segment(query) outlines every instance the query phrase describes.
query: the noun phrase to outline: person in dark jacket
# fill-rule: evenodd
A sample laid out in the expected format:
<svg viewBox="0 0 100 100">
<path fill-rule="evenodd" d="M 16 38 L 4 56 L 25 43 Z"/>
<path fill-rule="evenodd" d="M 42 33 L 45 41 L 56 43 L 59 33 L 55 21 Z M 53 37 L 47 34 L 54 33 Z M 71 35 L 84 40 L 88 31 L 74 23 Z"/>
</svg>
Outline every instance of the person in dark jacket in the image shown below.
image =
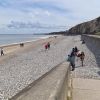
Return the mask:
<svg viewBox="0 0 100 100">
<path fill-rule="evenodd" d="M 78 52 L 78 48 L 75 46 L 74 50 L 76 54 Z"/>
<path fill-rule="evenodd" d="M 75 69 L 75 48 L 73 48 L 71 53 L 70 56 L 70 64 L 72 67 L 72 71 L 76 70 Z"/>
<path fill-rule="evenodd" d="M 4 55 L 3 48 L 1 48 L 1 56 L 3 56 Z"/>
<path fill-rule="evenodd" d="M 48 45 L 48 49 L 50 49 L 50 43 L 48 41 L 47 47 Z"/>
</svg>

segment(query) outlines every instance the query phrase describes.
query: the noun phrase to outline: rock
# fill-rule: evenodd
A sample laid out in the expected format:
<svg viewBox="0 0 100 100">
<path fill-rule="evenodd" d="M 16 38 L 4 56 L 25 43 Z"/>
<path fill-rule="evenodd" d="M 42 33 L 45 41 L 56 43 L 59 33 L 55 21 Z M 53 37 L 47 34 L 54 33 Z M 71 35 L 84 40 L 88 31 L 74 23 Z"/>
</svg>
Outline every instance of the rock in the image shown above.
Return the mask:
<svg viewBox="0 0 100 100">
<path fill-rule="evenodd" d="M 94 34 L 98 32 L 100 32 L 100 17 L 99 17 L 95 19 L 91 21 L 89 21 L 81 24 L 75 25 L 77 26 L 70 28 L 72 29 L 69 29 L 68 33 L 71 34 Z"/>
</svg>

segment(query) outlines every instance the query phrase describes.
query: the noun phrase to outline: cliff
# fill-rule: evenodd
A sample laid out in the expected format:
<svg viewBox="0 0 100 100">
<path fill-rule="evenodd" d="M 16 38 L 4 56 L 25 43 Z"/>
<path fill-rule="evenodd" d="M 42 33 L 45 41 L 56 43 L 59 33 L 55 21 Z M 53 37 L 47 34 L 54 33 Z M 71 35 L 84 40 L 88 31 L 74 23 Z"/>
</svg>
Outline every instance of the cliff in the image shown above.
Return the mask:
<svg viewBox="0 0 100 100">
<path fill-rule="evenodd" d="M 79 24 L 74 27 L 73 27 L 70 29 L 68 31 L 69 34 L 94 34 L 100 32 L 100 17 L 99 17 L 95 19 L 84 23 Z"/>
</svg>

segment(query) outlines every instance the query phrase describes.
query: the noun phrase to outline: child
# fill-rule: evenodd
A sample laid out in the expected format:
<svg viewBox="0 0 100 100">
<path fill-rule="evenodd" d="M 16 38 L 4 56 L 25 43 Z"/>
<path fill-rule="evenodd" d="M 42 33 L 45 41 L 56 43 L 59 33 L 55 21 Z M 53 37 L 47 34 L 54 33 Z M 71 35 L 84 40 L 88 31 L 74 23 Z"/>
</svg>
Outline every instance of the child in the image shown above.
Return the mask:
<svg viewBox="0 0 100 100">
<path fill-rule="evenodd" d="M 81 52 L 80 57 L 80 59 L 82 63 L 82 67 L 83 67 L 83 63 L 85 56 L 84 52 Z"/>
</svg>

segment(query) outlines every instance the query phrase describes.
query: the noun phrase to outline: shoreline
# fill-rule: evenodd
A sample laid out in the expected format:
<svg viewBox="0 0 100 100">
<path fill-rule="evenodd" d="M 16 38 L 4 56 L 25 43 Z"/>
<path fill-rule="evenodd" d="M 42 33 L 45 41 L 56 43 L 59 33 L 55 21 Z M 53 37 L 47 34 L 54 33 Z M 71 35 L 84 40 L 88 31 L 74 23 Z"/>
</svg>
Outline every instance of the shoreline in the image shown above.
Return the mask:
<svg viewBox="0 0 100 100">
<path fill-rule="evenodd" d="M 5 47 L 14 46 L 15 45 L 19 45 L 21 43 L 25 43 L 23 44 L 29 43 L 40 40 L 45 39 L 47 39 L 51 37 L 51 36 L 46 36 L 48 37 L 41 37 L 37 39 L 24 41 L 20 42 L 11 43 L 7 44 L 2 44 L 1 43 L 0 48 Z M 53 37 L 54 36 L 52 36 L 52 37 Z"/>
<path fill-rule="evenodd" d="M 34 45 L 36 43 L 40 44 L 44 41 L 45 42 L 50 40 L 47 39 L 54 38 L 54 36 L 45 36 L 47 37 L 42 37 L 34 40 L 26 41 L 15 43 L 8 44 L 2 45 L 0 45 L 0 48 L 3 48 L 5 54 L 8 54 L 21 49 L 24 48 L 22 49 L 29 48 L 27 47 L 33 44 Z M 21 42 L 22 43 L 25 45 L 22 47 L 20 47 Z M 38 43 L 39 42 L 41 43 Z"/>
</svg>

